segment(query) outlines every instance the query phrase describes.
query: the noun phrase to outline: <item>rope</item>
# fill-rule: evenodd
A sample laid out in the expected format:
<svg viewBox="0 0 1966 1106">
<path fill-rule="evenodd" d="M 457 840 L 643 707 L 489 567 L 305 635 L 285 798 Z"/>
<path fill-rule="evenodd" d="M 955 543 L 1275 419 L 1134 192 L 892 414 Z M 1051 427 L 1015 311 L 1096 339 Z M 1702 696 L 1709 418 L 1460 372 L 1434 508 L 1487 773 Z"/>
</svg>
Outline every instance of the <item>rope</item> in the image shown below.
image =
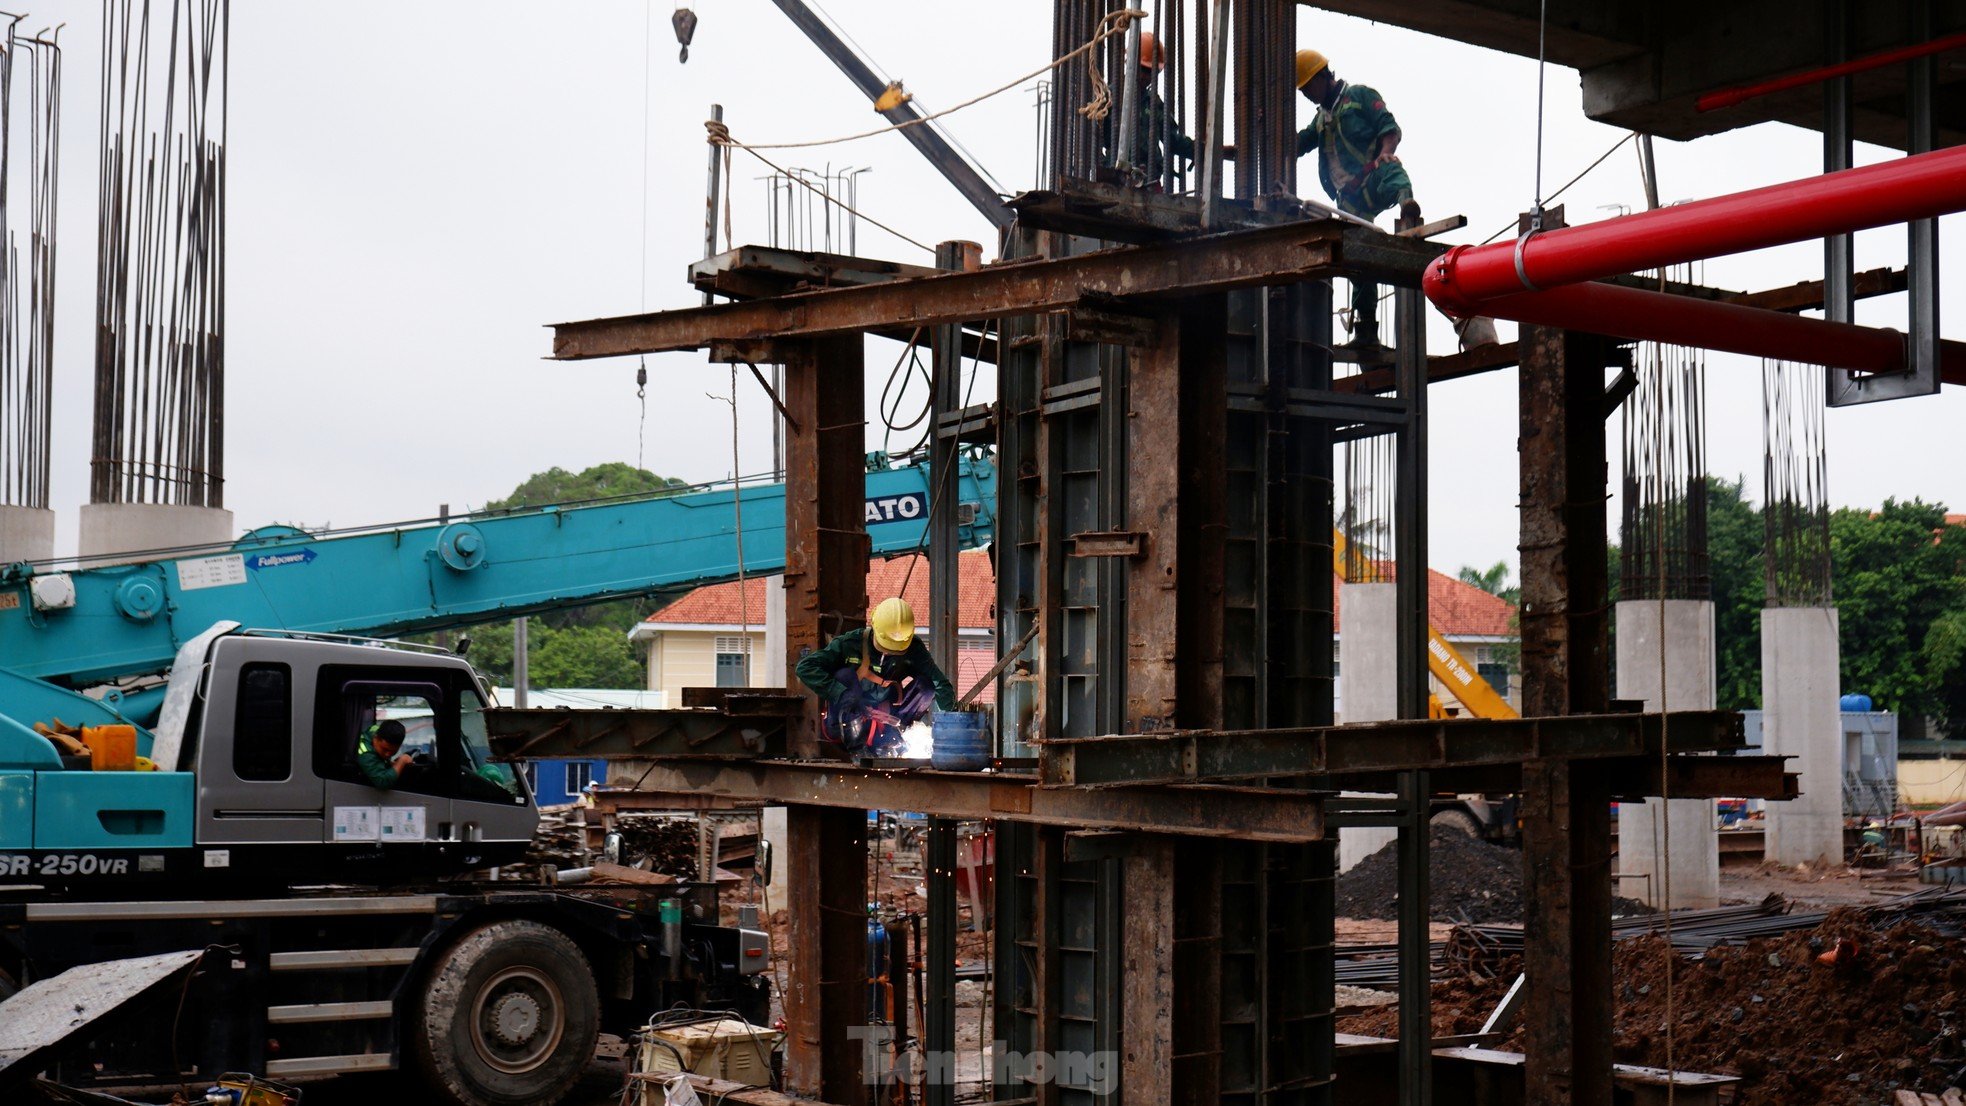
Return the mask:
<svg viewBox="0 0 1966 1106">
<path fill-rule="evenodd" d="M 1543 202 L 1552 202 L 1560 197 L 1570 188 L 1599 166 L 1626 143 L 1632 141 L 1635 136 L 1634 132 L 1628 132 L 1581 171 L 1547 197 Z M 1518 224 L 1514 219 L 1477 244 L 1484 245 L 1493 242 L 1516 228 Z"/>
<path fill-rule="evenodd" d="M 932 254 L 934 248 L 852 207 L 806 179 L 803 174 L 795 174 L 757 152 L 757 148 L 738 142 L 731 137 L 727 125 L 718 120 L 706 120 L 705 125 L 710 143 L 723 147 L 726 161 L 726 195 L 729 187 L 729 152 L 731 148 L 741 149 L 778 173 L 797 183 L 830 203 L 903 241 Z M 727 244 L 731 238 L 728 204 L 725 204 L 725 232 Z"/>
<path fill-rule="evenodd" d="M 648 258 L 649 158 L 651 60 L 649 43 L 652 32 L 652 5 L 644 5 L 644 71 L 641 168 L 641 201 L 638 311 L 647 310 Z M 637 444 L 637 470 L 644 467 L 646 415 L 646 354 L 638 358 L 636 397 L 639 405 Z"/>
<path fill-rule="evenodd" d="M 834 138 L 795 142 L 749 145 L 730 140 L 729 144 L 751 151 L 807 148 L 851 142 L 899 131 L 934 121 L 1016 88 L 1093 51 L 1103 41 L 1125 31 L 1130 21 L 1147 18 L 1147 12 L 1136 9 L 1122 9 L 1107 14 L 1101 21 L 1099 29 L 1086 43 L 1046 64 L 1007 83 L 945 109 L 863 132 Z M 1088 61 L 1095 89 L 1094 104 L 1103 96 L 1110 104 L 1110 95 L 1097 68 Z M 1104 118 L 1103 108 L 1100 114 L 1091 118 Z M 1090 104 L 1080 109 L 1083 115 Z"/>
</svg>

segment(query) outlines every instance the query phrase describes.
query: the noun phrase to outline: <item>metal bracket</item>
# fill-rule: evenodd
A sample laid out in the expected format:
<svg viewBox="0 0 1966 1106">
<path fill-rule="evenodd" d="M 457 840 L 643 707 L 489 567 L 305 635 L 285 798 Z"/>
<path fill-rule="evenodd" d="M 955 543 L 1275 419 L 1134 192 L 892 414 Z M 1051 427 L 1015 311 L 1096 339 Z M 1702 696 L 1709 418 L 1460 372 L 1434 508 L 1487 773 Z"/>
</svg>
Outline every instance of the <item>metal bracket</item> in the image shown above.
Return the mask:
<svg viewBox="0 0 1966 1106">
<path fill-rule="evenodd" d="M 1072 549 L 1069 555 L 1073 557 L 1106 557 L 1137 558 L 1145 555 L 1147 546 L 1147 533 L 1138 531 L 1107 531 L 1103 532 L 1086 532 L 1071 536 Z"/>
</svg>

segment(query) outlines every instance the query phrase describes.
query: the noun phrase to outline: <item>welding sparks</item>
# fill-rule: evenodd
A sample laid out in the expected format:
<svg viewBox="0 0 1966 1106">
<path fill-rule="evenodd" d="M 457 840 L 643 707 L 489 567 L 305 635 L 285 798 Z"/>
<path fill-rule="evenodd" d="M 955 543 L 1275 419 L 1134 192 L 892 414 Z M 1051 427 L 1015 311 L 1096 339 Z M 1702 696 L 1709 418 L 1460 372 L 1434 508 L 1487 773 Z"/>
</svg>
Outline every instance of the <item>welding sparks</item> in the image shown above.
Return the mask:
<svg viewBox="0 0 1966 1106">
<path fill-rule="evenodd" d="M 903 750 L 902 755 L 909 759 L 930 759 L 933 749 L 932 728 L 929 723 L 919 721 L 904 729 L 901 734 Z"/>
</svg>

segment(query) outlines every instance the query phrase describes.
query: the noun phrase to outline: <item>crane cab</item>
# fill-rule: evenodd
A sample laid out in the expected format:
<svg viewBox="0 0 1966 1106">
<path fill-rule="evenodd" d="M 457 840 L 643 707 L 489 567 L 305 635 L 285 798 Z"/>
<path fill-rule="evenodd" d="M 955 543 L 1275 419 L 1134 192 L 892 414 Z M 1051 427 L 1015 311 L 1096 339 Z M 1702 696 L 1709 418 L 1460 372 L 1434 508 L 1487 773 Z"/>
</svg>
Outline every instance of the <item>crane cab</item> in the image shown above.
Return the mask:
<svg viewBox="0 0 1966 1106">
<path fill-rule="evenodd" d="M 491 761 L 485 721 L 488 692 L 465 660 L 443 651 L 352 640 L 250 630 L 195 639 L 180 656 L 157 728 L 143 748 L 156 771 L 103 771 L 53 755 L 18 769 L 0 768 L 0 805 L 25 808 L 26 822 L 9 816 L 0 837 L 0 883 L 117 886 L 160 880 L 210 893 L 214 883 L 260 892 L 271 886 L 348 881 L 385 884 L 488 867 L 518 859 L 530 842 L 538 817 L 519 774 Z M 400 767 L 385 764 L 373 738 L 383 728 L 403 730 Z"/>
</svg>

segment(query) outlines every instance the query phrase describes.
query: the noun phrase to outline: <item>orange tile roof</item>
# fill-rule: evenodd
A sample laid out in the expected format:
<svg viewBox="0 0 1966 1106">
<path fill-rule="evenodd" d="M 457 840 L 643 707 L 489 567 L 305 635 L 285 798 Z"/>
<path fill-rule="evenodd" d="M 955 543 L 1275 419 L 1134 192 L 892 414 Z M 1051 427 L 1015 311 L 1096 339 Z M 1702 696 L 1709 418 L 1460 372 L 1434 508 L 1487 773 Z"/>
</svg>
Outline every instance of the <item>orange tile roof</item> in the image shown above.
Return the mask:
<svg viewBox="0 0 1966 1106">
<path fill-rule="evenodd" d="M 1487 636 L 1502 637 L 1513 634 L 1510 623 L 1516 608 L 1506 600 L 1435 570 L 1429 569 L 1429 616 L 1433 626 L 1445 637 Z M 1390 563 L 1379 566 L 1385 581 L 1391 582 L 1395 577 L 1394 567 Z M 1342 580 L 1334 571 L 1334 596 Z M 1334 601 L 1334 629 L 1338 623 L 1337 605 Z"/>
<path fill-rule="evenodd" d="M 1429 601 L 1432 623 L 1448 637 L 1510 635 L 1514 607 L 1505 600 L 1435 570 L 1429 570 Z M 765 578 L 751 578 L 744 581 L 745 612 L 739 611 L 739 586 L 735 581 L 698 588 L 649 616 L 646 622 L 655 626 L 680 624 L 738 626 L 742 620 L 762 628 L 767 597 Z M 966 630 L 994 630 L 994 576 L 987 549 L 960 553 L 959 625 Z M 928 606 L 928 576 L 925 557 L 906 556 L 870 562 L 867 593 L 876 599 L 898 593 L 907 576 L 906 597 L 924 623 Z M 1388 581 L 1393 577 L 1391 565 L 1381 566 Z M 1334 600 L 1339 580 L 1334 572 Z M 909 571 L 910 562 L 916 562 L 911 578 Z"/>
<path fill-rule="evenodd" d="M 699 587 L 649 616 L 645 621 L 656 626 L 679 624 L 737 626 L 746 621 L 759 628 L 763 627 L 768 578 L 750 578 L 743 582 L 740 611 L 740 585 L 735 581 Z M 910 554 L 890 559 L 871 560 L 867 578 L 867 594 L 875 600 L 901 593 L 906 580 L 905 597 L 916 610 L 919 622 L 926 625 L 929 603 L 927 556 Z M 959 626 L 964 629 L 994 630 L 994 573 L 988 550 L 980 549 L 959 553 Z"/>
</svg>

